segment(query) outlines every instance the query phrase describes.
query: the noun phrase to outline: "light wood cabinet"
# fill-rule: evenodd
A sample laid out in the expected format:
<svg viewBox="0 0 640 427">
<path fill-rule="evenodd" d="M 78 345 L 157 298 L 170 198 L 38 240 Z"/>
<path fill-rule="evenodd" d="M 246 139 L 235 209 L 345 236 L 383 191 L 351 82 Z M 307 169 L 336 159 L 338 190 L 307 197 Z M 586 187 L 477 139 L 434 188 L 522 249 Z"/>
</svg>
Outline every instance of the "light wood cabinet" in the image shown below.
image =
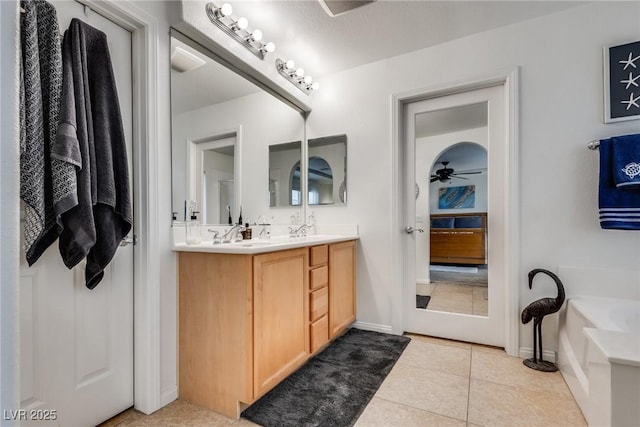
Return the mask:
<svg viewBox="0 0 640 427">
<path fill-rule="evenodd" d="M 345 328 L 355 321 L 355 240 L 346 242 L 329 245 L 329 320 L 330 338 L 333 338 L 342 333 Z"/>
<path fill-rule="evenodd" d="M 179 396 L 183 399 L 219 412 L 231 418 L 237 418 L 242 410 L 260 397 L 301 366 L 314 353 L 321 349 L 355 319 L 355 265 L 355 241 L 287 250 L 255 255 L 239 255 L 212 253 L 179 252 L 178 329 L 178 362 Z"/>
<path fill-rule="evenodd" d="M 179 396 L 185 400 L 214 410 L 232 418 L 237 418 L 239 414 L 238 401 L 253 402 L 253 261 L 251 255 L 236 255 L 181 252 L 179 256 L 179 287 L 178 366 Z"/>
<path fill-rule="evenodd" d="M 253 264 L 254 272 L 254 396 L 262 395 L 299 367 L 309 357 L 309 330 L 307 323 L 309 317 L 308 282 L 307 278 L 308 264 L 308 248 L 301 249 L 271 253 L 255 256 Z"/>
<path fill-rule="evenodd" d="M 311 352 L 315 353 L 322 349 L 329 341 L 330 337 L 329 332 L 329 319 L 328 278 L 329 274 L 328 261 L 329 245 L 314 246 L 309 248 L 310 258 L 310 287 L 311 291 L 309 296 L 310 302 L 310 322 L 309 326 L 311 341 Z"/>
</svg>

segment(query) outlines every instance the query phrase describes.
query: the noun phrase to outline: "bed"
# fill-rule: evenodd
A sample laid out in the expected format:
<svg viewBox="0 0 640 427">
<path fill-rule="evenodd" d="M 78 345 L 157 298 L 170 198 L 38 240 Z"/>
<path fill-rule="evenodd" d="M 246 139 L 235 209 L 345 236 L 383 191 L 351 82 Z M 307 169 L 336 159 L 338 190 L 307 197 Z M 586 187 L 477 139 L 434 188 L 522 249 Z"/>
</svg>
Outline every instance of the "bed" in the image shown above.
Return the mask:
<svg viewBox="0 0 640 427">
<path fill-rule="evenodd" d="M 430 264 L 483 265 L 487 263 L 486 253 L 487 241 L 487 213 L 466 213 L 464 214 L 436 214 L 430 216 Z"/>
</svg>

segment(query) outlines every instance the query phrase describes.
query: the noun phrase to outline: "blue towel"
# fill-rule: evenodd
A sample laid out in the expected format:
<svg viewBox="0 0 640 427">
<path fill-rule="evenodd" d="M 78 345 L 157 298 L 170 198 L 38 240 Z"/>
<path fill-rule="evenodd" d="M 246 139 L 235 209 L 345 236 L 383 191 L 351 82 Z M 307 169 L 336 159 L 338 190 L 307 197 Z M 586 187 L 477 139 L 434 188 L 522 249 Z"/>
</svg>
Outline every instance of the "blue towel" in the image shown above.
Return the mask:
<svg viewBox="0 0 640 427">
<path fill-rule="evenodd" d="M 619 188 L 616 185 L 613 158 L 613 138 L 600 140 L 600 168 L 599 191 L 599 202 L 600 224 L 603 229 L 613 229 L 636 230 L 640 229 L 640 188 L 631 186 Z"/>
<path fill-rule="evenodd" d="M 612 164 L 616 186 L 617 188 L 629 187 L 640 188 L 640 134 L 627 135 L 610 138 L 612 147 Z"/>
</svg>

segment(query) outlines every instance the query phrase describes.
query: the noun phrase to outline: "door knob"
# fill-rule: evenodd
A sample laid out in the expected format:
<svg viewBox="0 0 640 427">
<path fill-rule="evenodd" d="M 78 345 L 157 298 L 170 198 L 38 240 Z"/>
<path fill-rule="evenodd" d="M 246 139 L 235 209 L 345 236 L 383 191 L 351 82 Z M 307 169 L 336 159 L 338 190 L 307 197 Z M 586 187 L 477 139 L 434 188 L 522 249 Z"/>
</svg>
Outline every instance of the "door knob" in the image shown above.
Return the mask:
<svg viewBox="0 0 640 427">
<path fill-rule="evenodd" d="M 126 235 L 121 241 L 119 245 L 119 246 L 124 247 L 129 245 L 130 244 L 136 245 L 136 236 Z"/>
<path fill-rule="evenodd" d="M 423 229 L 419 228 L 414 229 L 412 226 L 408 226 L 405 228 L 405 232 L 408 234 L 409 234 L 413 233 L 417 231 L 418 232 L 423 233 L 424 231 Z"/>
</svg>

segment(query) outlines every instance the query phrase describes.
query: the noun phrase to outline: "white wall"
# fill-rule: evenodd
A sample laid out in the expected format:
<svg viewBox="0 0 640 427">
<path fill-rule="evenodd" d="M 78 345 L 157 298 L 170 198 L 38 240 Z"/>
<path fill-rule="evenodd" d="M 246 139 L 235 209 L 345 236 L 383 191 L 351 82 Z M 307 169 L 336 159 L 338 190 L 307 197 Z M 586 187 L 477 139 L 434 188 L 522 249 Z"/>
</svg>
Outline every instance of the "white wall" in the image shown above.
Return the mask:
<svg viewBox="0 0 640 427">
<path fill-rule="evenodd" d="M 585 148 L 588 141 L 604 137 L 639 132 L 639 121 L 604 125 L 603 117 L 602 46 L 640 39 L 640 2 L 594 2 L 544 17 L 486 32 L 324 77 L 322 90 L 315 95 L 314 109 L 307 122 L 308 138 L 345 132 L 349 139 L 349 202 L 347 207 L 323 209 L 317 216 L 319 222 L 359 222 L 361 238 L 358 256 L 358 321 L 389 327 L 392 321 L 390 294 L 398 292 L 398 278 L 391 276 L 392 266 L 388 252 L 395 230 L 389 230 L 392 217 L 391 104 L 391 94 L 449 83 L 474 80 L 497 71 L 521 67 L 519 105 L 521 260 L 520 282 L 507 285 L 519 287 L 521 309 L 534 299 L 556 293 L 552 284 L 542 279 L 530 292 L 526 284 L 526 273 L 536 266 L 557 271 L 559 265 L 612 269 L 639 270 L 640 235 L 635 232 L 600 230 L 597 213 L 597 184 L 598 154 Z M 520 328 L 521 347 L 531 347 L 531 325 Z M 545 349 L 555 349 L 555 331 L 545 325 Z M 613 293 L 619 284 L 607 283 Z"/>
<path fill-rule="evenodd" d="M 186 170 L 186 147 L 182 146 L 188 140 L 198 140 L 217 135 L 227 134 L 232 130 L 240 128 L 241 133 L 238 139 L 239 145 L 236 155 L 240 156 L 241 162 L 240 172 L 241 184 L 240 198 L 243 208 L 243 218 L 254 221 L 260 215 L 268 219 L 274 216 L 277 223 L 287 223 L 292 212 L 301 208 L 269 208 L 268 177 L 269 145 L 303 140 L 304 136 L 304 120 L 300 114 L 271 95 L 262 92 L 233 100 L 177 115 L 173 119 L 173 162 L 174 176 L 181 176 L 175 171 Z M 183 181 L 174 180 L 173 193 L 174 212 L 184 202 L 186 191 L 186 181 L 182 175 Z M 236 208 L 232 214 L 235 221 L 239 215 Z"/>
</svg>

